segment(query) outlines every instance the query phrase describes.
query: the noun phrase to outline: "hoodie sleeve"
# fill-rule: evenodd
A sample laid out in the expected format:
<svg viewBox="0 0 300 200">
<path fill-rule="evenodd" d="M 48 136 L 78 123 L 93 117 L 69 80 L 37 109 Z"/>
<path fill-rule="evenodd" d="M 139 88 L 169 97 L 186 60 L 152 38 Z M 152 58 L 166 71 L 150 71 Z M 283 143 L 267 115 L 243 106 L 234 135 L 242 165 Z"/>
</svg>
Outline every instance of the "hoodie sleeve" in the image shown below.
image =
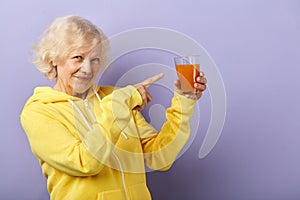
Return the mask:
<svg viewBox="0 0 300 200">
<path fill-rule="evenodd" d="M 55 118 L 49 114 L 49 110 L 44 106 L 40 105 L 40 103 L 33 103 L 24 109 L 20 118 L 21 123 L 27 135 L 33 154 L 40 160 L 45 162 L 53 167 L 70 175 L 77 176 L 84 176 L 97 174 L 101 169 L 101 165 L 88 151 L 80 139 L 74 136 L 68 128 L 61 122 L 59 118 Z"/>
<path fill-rule="evenodd" d="M 122 134 L 126 134 L 123 131 L 128 125 L 132 117 L 131 111 L 135 107 L 142 104 L 142 99 L 140 94 L 135 87 L 131 86 L 126 87 L 117 89 L 108 95 L 103 98 L 100 104 L 99 114 L 97 119 L 97 123 L 93 125 L 92 130 L 88 132 L 85 136 L 82 136 L 82 140 L 86 148 L 99 162 L 104 163 L 108 165 L 113 168 L 119 168 L 115 162 L 109 162 L 109 158 L 115 146 Z"/>
<path fill-rule="evenodd" d="M 136 88 L 130 85 L 123 88 L 116 89 L 112 93 L 108 95 L 103 98 L 100 104 L 100 116 L 98 120 L 99 124 L 103 125 L 102 127 L 105 132 L 110 132 L 113 130 L 124 130 L 129 123 L 131 119 L 132 115 L 131 113 L 133 108 L 142 104 L 142 99 L 140 94 Z M 114 144 L 118 137 L 112 136 L 111 140 Z"/>
<path fill-rule="evenodd" d="M 189 121 L 194 111 L 194 105 L 196 102 L 195 100 L 189 99 L 175 92 L 172 102 L 171 107 L 166 110 L 166 121 L 159 132 L 159 133 L 147 123 L 140 113 L 136 113 L 136 121 L 140 136 L 144 154 L 146 164 L 149 168 L 157 170 L 165 170 L 169 169 L 179 153 L 188 139 L 190 134 L 190 123 Z"/>
<path fill-rule="evenodd" d="M 101 122 L 92 124 L 89 130 L 80 121 L 71 127 L 67 125 L 72 120 L 61 114 L 56 110 L 46 104 L 39 102 L 33 102 L 25 106 L 21 114 L 20 119 L 22 125 L 27 135 L 33 154 L 39 159 L 59 170 L 70 175 L 77 176 L 88 176 L 98 174 L 105 165 L 109 164 L 109 159 L 111 156 L 111 151 L 114 145 L 120 136 L 120 125 L 115 125 L 114 120 L 115 114 L 121 114 L 118 109 L 128 110 L 140 104 L 141 102 L 141 97 L 134 87 L 129 86 L 116 90 L 102 100 L 100 107 L 101 116 L 99 117 Z M 121 115 L 121 124 L 127 121 L 127 114 Z M 60 109 L 64 109 L 64 105 L 60 104 Z M 116 109 L 115 113 L 111 112 Z M 66 106 L 70 106 L 67 102 Z"/>
</svg>

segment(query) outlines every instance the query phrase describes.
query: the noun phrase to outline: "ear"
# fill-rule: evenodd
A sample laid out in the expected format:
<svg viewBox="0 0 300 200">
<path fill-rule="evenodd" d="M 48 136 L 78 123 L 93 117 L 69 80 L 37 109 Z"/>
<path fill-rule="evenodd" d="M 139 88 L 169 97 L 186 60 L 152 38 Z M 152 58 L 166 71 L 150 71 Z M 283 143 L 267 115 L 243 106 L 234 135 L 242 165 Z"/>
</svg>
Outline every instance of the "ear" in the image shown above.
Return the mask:
<svg viewBox="0 0 300 200">
<path fill-rule="evenodd" d="M 50 63 L 51 66 L 56 67 L 57 67 L 57 66 L 56 62 L 52 61 Z"/>
</svg>

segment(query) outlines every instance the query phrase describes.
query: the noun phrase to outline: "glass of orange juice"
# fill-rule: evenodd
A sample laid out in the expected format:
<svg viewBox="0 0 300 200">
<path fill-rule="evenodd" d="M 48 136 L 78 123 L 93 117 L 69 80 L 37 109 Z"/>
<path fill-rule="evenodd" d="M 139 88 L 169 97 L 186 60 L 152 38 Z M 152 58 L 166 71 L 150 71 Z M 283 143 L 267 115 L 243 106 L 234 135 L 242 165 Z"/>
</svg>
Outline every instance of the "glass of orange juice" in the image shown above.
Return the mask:
<svg viewBox="0 0 300 200">
<path fill-rule="evenodd" d="M 189 93 L 193 93 L 197 92 L 193 84 L 197 82 L 196 79 L 200 74 L 200 55 L 191 55 L 187 56 L 179 56 L 174 58 L 177 73 L 179 80 L 181 84 L 181 89 L 184 93 L 188 94 Z"/>
</svg>

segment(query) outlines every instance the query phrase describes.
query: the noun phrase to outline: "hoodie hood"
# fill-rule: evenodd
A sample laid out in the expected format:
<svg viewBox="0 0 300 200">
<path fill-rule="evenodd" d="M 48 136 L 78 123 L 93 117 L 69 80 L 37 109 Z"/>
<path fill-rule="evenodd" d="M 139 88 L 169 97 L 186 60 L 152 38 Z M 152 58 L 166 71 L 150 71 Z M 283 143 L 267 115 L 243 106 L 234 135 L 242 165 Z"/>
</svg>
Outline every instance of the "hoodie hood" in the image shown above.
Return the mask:
<svg viewBox="0 0 300 200">
<path fill-rule="evenodd" d="M 98 89 L 99 91 L 101 86 L 93 85 L 89 90 L 88 94 L 86 98 L 87 99 L 83 99 L 69 95 L 63 92 L 59 91 L 47 86 L 45 87 L 39 87 L 35 88 L 33 95 L 29 98 L 24 107 L 24 109 L 29 106 L 33 103 L 37 102 L 40 104 L 51 104 L 67 102 L 69 104 L 75 109 L 74 111 L 78 113 L 81 118 L 88 128 L 90 130 L 92 130 L 92 124 L 96 121 L 94 116 L 90 109 L 87 101 L 95 96 L 101 103 L 101 98 L 98 93 Z M 80 106 L 76 105 L 76 102 L 80 102 L 78 101 L 83 101 L 86 109 L 82 108 L 80 110 Z M 82 110 L 86 110 L 88 112 L 86 112 Z"/>
<path fill-rule="evenodd" d="M 68 99 L 75 101 L 81 100 L 83 99 L 73 96 L 72 96 L 60 91 L 58 91 L 50 87 L 46 86 L 42 87 L 36 87 L 33 94 L 28 100 L 26 104 L 27 105 L 33 102 L 51 103 L 60 102 L 69 101 Z M 95 92 L 99 93 L 100 87 L 101 86 L 95 85 L 89 90 L 89 92 L 86 98 L 87 99 L 88 99 L 95 95 Z"/>
</svg>

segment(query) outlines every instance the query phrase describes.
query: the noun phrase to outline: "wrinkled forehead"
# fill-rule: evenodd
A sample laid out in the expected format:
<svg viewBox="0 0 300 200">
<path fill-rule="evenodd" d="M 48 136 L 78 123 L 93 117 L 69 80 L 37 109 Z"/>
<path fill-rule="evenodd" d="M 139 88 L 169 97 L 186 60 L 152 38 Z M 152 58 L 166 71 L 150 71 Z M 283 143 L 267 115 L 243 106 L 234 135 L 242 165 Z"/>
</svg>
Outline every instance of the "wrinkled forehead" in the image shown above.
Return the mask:
<svg viewBox="0 0 300 200">
<path fill-rule="evenodd" d="M 71 50 L 70 54 L 72 55 L 76 54 L 86 56 L 84 57 L 91 56 L 99 56 L 101 53 L 101 43 L 98 39 L 94 38 L 93 40 L 87 40 L 78 45 Z"/>
</svg>

